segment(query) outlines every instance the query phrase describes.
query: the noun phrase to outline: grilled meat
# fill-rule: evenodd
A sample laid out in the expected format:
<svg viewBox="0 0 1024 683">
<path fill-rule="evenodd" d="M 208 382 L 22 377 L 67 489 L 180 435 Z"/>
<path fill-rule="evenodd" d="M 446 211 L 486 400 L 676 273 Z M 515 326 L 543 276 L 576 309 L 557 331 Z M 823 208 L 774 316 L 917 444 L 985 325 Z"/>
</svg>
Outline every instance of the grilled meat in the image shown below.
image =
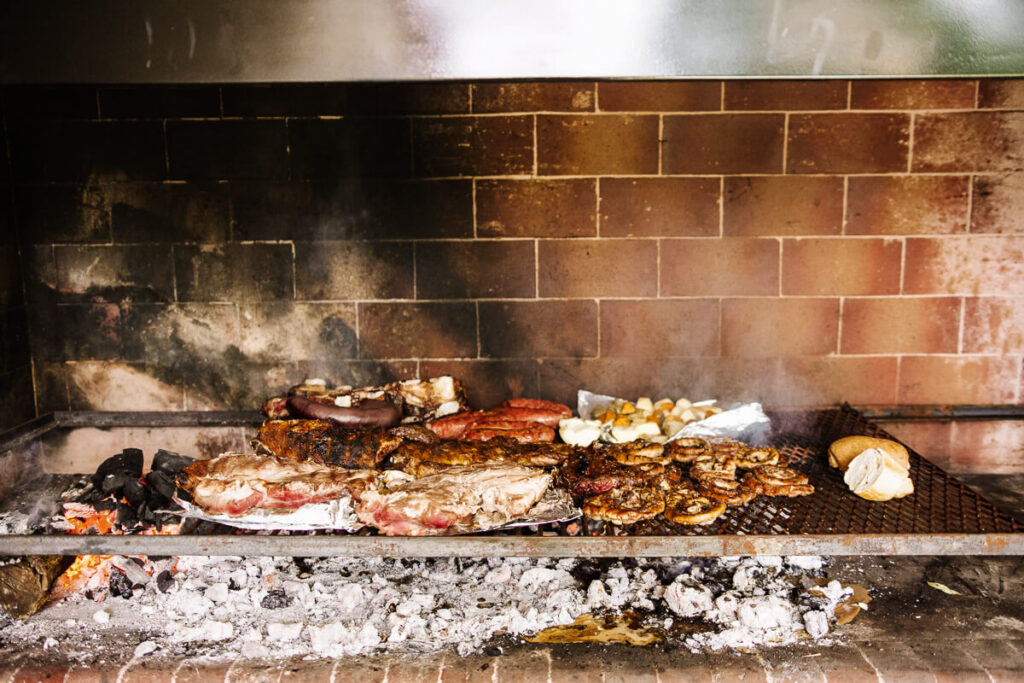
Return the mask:
<svg viewBox="0 0 1024 683">
<path fill-rule="evenodd" d="M 569 457 L 560 471 L 560 479 L 574 496 L 594 496 L 621 486 L 638 486 L 649 482 L 653 482 L 665 472 L 665 466 L 657 463 L 628 466 L 621 464 L 603 449 L 576 449 Z"/>
<path fill-rule="evenodd" d="M 484 441 L 442 441 L 433 444 L 415 443 L 404 443 L 391 454 L 390 466 L 418 477 L 430 475 L 454 466 L 485 465 L 502 464 L 541 467 L 552 467 L 562 464 L 576 448 L 566 444 L 540 443 L 520 443 L 512 439 L 500 437 Z"/>
<path fill-rule="evenodd" d="M 356 510 L 359 519 L 390 536 L 418 536 L 470 531 L 497 527 L 524 515 L 541 497 L 551 482 L 551 475 L 539 469 L 511 466 L 490 467 L 458 467 L 395 487 L 385 495 L 372 490 L 364 493 Z"/>
<path fill-rule="evenodd" d="M 372 470 L 349 470 L 340 468 L 326 467 L 321 464 L 248 454 L 224 454 L 213 459 L 197 461 L 184 470 L 182 487 L 190 493 L 195 504 L 209 513 L 239 515 L 253 508 L 283 510 L 294 510 L 306 504 L 332 500 L 346 495 L 356 500 L 368 489 L 375 485 L 376 473 Z"/>
<path fill-rule="evenodd" d="M 404 441 L 401 435 L 383 428 L 355 430 L 346 429 L 331 420 L 274 420 L 265 422 L 259 429 L 253 446 L 259 451 L 266 451 L 279 457 L 353 469 L 373 468 Z"/>
</svg>

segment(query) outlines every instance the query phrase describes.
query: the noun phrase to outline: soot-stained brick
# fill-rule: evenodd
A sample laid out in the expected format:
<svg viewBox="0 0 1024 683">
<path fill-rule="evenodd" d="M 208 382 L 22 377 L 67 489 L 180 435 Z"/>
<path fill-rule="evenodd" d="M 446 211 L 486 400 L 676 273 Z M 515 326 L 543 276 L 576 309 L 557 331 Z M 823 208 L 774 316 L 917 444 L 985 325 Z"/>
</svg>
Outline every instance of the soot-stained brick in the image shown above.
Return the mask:
<svg viewBox="0 0 1024 683">
<path fill-rule="evenodd" d="M 240 330 L 237 306 L 232 303 L 217 304 L 134 304 L 121 306 L 123 335 L 122 358 L 129 360 L 138 360 L 153 363 L 160 361 L 160 345 L 166 339 L 174 337 L 198 354 L 214 357 L 224 354 L 240 344 Z"/>
<path fill-rule="evenodd" d="M 458 358 L 477 356 L 475 305 L 471 302 L 440 302 L 436 303 L 372 303 L 359 305 L 359 331 L 362 357 L 369 359 L 408 358 Z"/>
<path fill-rule="evenodd" d="M 33 366 L 33 384 L 35 388 L 35 400 L 40 415 L 59 410 L 69 410 L 68 394 L 66 376 L 66 366 L 62 363 L 51 363 L 41 362 L 37 359 Z M 28 394 L 21 394 L 21 400 L 25 401 Z"/>
<path fill-rule="evenodd" d="M 20 367 L 29 365 L 31 356 L 29 342 L 26 313 L 24 307 L 16 307 L 0 312 L 0 357 L 0 372 L 11 372 Z"/>
<path fill-rule="evenodd" d="M 98 114 L 95 88 L 91 86 L 72 86 L 27 85 L 5 88 L 3 102 L 3 110 L 9 120 L 20 119 L 36 120 L 45 119 L 96 119 Z"/>
<path fill-rule="evenodd" d="M 284 120 L 233 120 L 229 121 L 171 121 L 167 123 L 167 150 L 171 179 L 196 180 L 214 180 L 238 178 L 286 178 L 288 171 L 288 139 Z"/>
<path fill-rule="evenodd" d="M 294 366 L 296 370 L 293 376 L 298 378 L 318 377 L 333 381 L 335 385 L 366 386 L 376 386 L 398 380 L 411 379 L 420 376 L 424 378 L 434 376 L 424 371 L 418 375 L 416 361 L 380 361 L 356 360 L 323 356 L 322 357 L 295 362 Z"/>
<path fill-rule="evenodd" d="M 18 250 L 13 246 L 0 246 L 0 310 L 24 305 L 24 298 L 22 290 L 22 281 Z"/>
<path fill-rule="evenodd" d="M 111 239 L 109 199 L 105 191 L 108 186 L 72 184 L 68 185 L 35 185 L 18 187 L 16 191 L 16 203 L 21 237 L 24 242 L 33 244 L 64 243 L 108 243 Z"/>
<path fill-rule="evenodd" d="M 413 249 L 410 243 L 370 243 L 351 241 L 332 242 L 299 242 L 295 244 L 296 260 L 296 298 L 306 300 L 337 300 L 413 298 Z"/>
<path fill-rule="evenodd" d="M 137 301 L 169 301 L 174 299 L 173 274 L 169 246 L 153 245 L 109 246 L 55 246 L 56 276 L 61 298 L 65 301 L 107 301 L 116 302 L 126 299 Z"/>
<path fill-rule="evenodd" d="M 222 86 L 224 116 L 318 116 L 341 115 L 345 113 L 347 85 L 332 83 L 297 83 L 295 84 L 250 84 Z"/>
<path fill-rule="evenodd" d="M 160 119 L 191 117 L 220 117 L 219 87 L 215 85 L 170 86 L 164 85 L 122 86 L 102 87 L 98 89 L 100 112 L 103 118 Z"/>
<path fill-rule="evenodd" d="M 33 388 L 32 375 L 30 365 L 20 366 L 9 373 L 0 374 L 0 386 L 5 387 L 0 392 L 0 430 L 5 430 L 21 424 L 35 417 L 35 408 L 32 400 Z"/>
<path fill-rule="evenodd" d="M 292 177 L 313 179 L 334 178 L 406 177 L 410 175 L 410 134 L 408 121 L 400 119 L 299 120 L 288 121 L 288 133 Z"/>
<path fill-rule="evenodd" d="M 230 244 L 217 246 L 175 246 L 174 257 L 178 298 L 182 301 L 267 301 L 293 298 L 292 247 L 287 244 Z"/>
<path fill-rule="evenodd" d="M 8 123 L 8 139 L 10 144 L 15 179 L 22 182 L 46 181 L 107 180 L 162 180 L 166 174 L 162 123 L 157 121 L 55 121 L 26 120 Z"/>
<path fill-rule="evenodd" d="M 538 386 L 538 361 L 530 359 L 510 360 L 486 360 L 462 360 L 422 361 L 420 365 L 421 377 L 431 377 L 449 374 L 463 381 L 470 407 L 476 409 L 489 409 L 495 407 L 508 398 L 541 396 Z"/>
<path fill-rule="evenodd" d="M 9 185 L 0 181 L 0 245 L 14 244 L 19 236 L 15 226 L 14 209 L 14 189 Z"/>
<path fill-rule="evenodd" d="M 250 359 L 264 361 L 304 360 L 322 357 L 353 358 L 357 356 L 355 304 L 312 304 L 293 302 L 274 302 L 247 305 L 241 309 L 241 351 Z"/>
<path fill-rule="evenodd" d="M 110 205 L 112 233 L 115 242 L 222 242 L 227 240 L 229 233 L 229 211 L 227 185 L 215 183 L 184 184 L 135 183 L 109 186 L 106 193 Z"/>
</svg>

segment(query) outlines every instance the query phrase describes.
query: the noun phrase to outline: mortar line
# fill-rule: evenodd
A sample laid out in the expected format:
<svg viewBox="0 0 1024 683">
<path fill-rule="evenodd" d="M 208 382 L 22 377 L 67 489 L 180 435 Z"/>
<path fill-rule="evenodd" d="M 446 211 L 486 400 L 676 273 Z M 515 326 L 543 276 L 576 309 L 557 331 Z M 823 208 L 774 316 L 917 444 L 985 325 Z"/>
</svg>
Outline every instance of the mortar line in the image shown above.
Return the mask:
<svg viewBox="0 0 1024 683">
<path fill-rule="evenodd" d="M 418 255 L 417 242 L 412 242 L 412 281 L 413 279 L 412 298 L 415 302 L 418 298 L 417 281 L 418 277 L 417 268 Z"/>
<path fill-rule="evenodd" d="M 725 111 L 725 94 L 726 84 L 724 79 L 720 84 L 720 107 L 719 111 Z"/>
<path fill-rule="evenodd" d="M 599 84 L 596 80 L 594 83 L 594 113 L 598 113 L 601 111 L 599 103 L 599 93 L 600 89 Z"/>
<path fill-rule="evenodd" d="M 901 378 L 902 364 L 904 356 L 903 354 L 896 354 L 896 361 L 895 388 L 894 386 L 895 395 L 893 398 L 893 405 L 899 405 L 901 390 L 900 392 L 901 382 Z"/>
<path fill-rule="evenodd" d="M 537 116 L 535 113 L 532 118 L 533 120 L 533 160 L 532 177 L 538 177 L 538 155 Z"/>
<path fill-rule="evenodd" d="M 720 238 L 724 237 L 724 200 L 725 196 L 724 191 L 724 184 L 725 176 L 721 176 L 719 186 L 718 208 L 719 230 L 718 237 Z"/>
<path fill-rule="evenodd" d="M 468 91 L 468 106 L 469 114 L 473 114 L 473 97 L 475 85 L 471 83 L 467 83 Z"/>
<path fill-rule="evenodd" d="M 442 655 L 437 677 L 436 683 L 443 683 L 443 675 L 446 661 L 447 653 Z"/>
<path fill-rule="evenodd" d="M 390 663 L 389 661 L 386 665 L 385 670 L 384 677 L 382 681 L 382 683 L 389 683 Z"/>
<path fill-rule="evenodd" d="M 119 669 L 117 677 L 115 683 L 121 683 L 128 669 L 135 663 L 140 660 L 133 652 L 133 657 L 123 666 Z"/>
<path fill-rule="evenodd" d="M 843 195 L 842 202 L 841 235 L 845 236 L 846 234 L 848 219 L 848 207 L 849 185 L 849 175 L 843 175 Z"/>
<path fill-rule="evenodd" d="M 291 250 L 292 272 L 292 290 L 293 300 L 297 300 L 297 269 L 296 248 L 293 240 L 290 244 Z"/>
<path fill-rule="evenodd" d="M 97 119 L 103 119 L 102 115 L 101 102 L 100 96 L 99 87 L 94 88 L 94 94 L 96 107 Z"/>
<path fill-rule="evenodd" d="M 778 259 L 778 283 L 777 296 L 782 297 L 782 286 L 784 271 L 783 273 L 784 253 L 784 248 L 785 240 L 781 238 L 776 238 L 779 244 Z"/>
<path fill-rule="evenodd" d="M 884 683 L 884 679 L 879 669 L 875 666 L 856 642 L 852 642 L 851 644 L 853 647 L 855 649 L 874 671 L 879 683 Z"/>
<path fill-rule="evenodd" d="M 973 188 L 975 180 L 975 174 L 970 174 L 968 177 L 968 186 L 967 190 L 968 196 L 968 201 L 965 231 L 967 235 L 973 233 Z"/>
<path fill-rule="evenodd" d="M 781 175 L 787 175 L 787 170 L 789 135 L 790 113 L 785 111 L 784 120 L 783 145 L 782 156 L 782 166 Z"/>
<path fill-rule="evenodd" d="M 847 81 L 847 86 L 846 109 L 848 111 L 852 109 L 852 80 Z"/>
<path fill-rule="evenodd" d="M 839 300 L 838 325 L 837 326 L 837 339 L 835 352 L 837 356 L 841 355 L 843 327 L 844 305 L 845 297 L 840 295 Z"/>
<path fill-rule="evenodd" d="M 596 355 L 597 359 L 601 357 L 602 336 L 601 333 L 601 319 L 602 303 L 600 299 L 595 299 L 596 309 L 597 342 Z"/>
<path fill-rule="evenodd" d="M 906 269 L 906 262 L 907 242 L 906 237 L 900 238 L 901 246 L 900 274 L 899 281 L 899 295 L 905 295 L 904 284 Z"/>
<path fill-rule="evenodd" d="M 910 120 L 908 140 L 908 148 L 907 173 L 912 173 L 914 145 L 914 130 L 916 126 L 916 112 L 910 112 Z"/>
<path fill-rule="evenodd" d="M 479 307 L 480 303 L 478 300 L 474 302 L 475 320 L 475 330 L 476 352 L 476 356 L 478 359 L 482 357 L 482 348 L 480 336 L 480 314 Z"/>
<path fill-rule="evenodd" d="M 658 170 L 657 175 L 661 175 L 663 171 L 664 123 L 664 115 L 658 115 L 658 138 L 657 142 L 658 146 Z"/>
<path fill-rule="evenodd" d="M 974 105 L 975 110 L 979 109 L 980 105 L 980 79 L 975 80 Z"/>
<path fill-rule="evenodd" d="M 335 683 L 337 670 L 342 660 L 340 658 L 336 658 L 332 666 L 329 679 L 329 683 Z"/>
<path fill-rule="evenodd" d="M 492 667 L 491 683 L 498 683 L 499 680 L 498 675 L 498 658 L 495 656 L 492 660 Z"/>
<path fill-rule="evenodd" d="M 661 299 L 661 248 L 662 240 L 658 239 L 656 242 L 656 292 L 655 299 Z"/>
<path fill-rule="evenodd" d="M 535 284 L 534 299 L 540 299 L 539 290 L 539 239 L 534 238 L 534 251 L 535 273 L 535 279 L 534 286 Z"/>
<path fill-rule="evenodd" d="M 477 199 L 477 179 L 473 178 L 471 182 L 472 218 L 473 230 L 473 239 L 478 239 Z"/>
<path fill-rule="evenodd" d="M 601 233 L 601 178 L 599 177 L 595 179 L 595 206 L 596 204 L 595 213 L 595 225 L 596 237 L 600 239 Z"/>
<path fill-rule="evenodd" d="M 965 325 L 966 297 L 960 297 L 959 318 L 957 352 L 959 355 L 964 353 L 963 343 L 964 344 Z"/>
<path fill-rule="evenodd" d="M 178 301 L 177 272 L 176 266 L 176 245 L 172 243 L 170 252 L 171 260 L 172 290 L 173 300 L 176 304 Z"/>
</svg>

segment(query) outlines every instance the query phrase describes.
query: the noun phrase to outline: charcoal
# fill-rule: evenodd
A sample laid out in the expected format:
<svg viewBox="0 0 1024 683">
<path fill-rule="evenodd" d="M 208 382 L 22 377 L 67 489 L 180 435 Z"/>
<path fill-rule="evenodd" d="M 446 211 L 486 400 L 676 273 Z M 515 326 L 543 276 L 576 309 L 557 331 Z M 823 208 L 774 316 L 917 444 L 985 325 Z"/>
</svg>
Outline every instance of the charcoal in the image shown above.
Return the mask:
<svg viewBox="0 0 1024 683">
<path fill-rule="evenodd" d="M 93 507 L 98 511 L 108 511 L 116 509 L 118 504 L 114 499 L 107 498 L 92 502 Z"/>
<path fill-rule="evenodd" d="M 153 472 L 159 471 L 172 477 L 181 472 L 184 468 L 193 463 L 196 459 L 170 451 L 161 449 L 156 452 L 153 459 L 152 468 Z"/>
<path fill-rule="evenodd" d="M 261 606 L 265 609 L 277 609 L 284 608 L 290 605 L 292 600 L 283 589 L 276 589 L 268 592 L 261 601 Z"/>
<path fill-rule="evenodd" d="M 100 488 L 104 493 L 112 493 L 118 491 L 124 487 L 131 479 L 130 474 L 123 472 L 120 472 L 106 475 L 101 483 Z"/>
<path fill-rule="evenodd" d="M 130 505 L 121 503 L 117 503 L 117 523 L 126 529 L 132 528 L 138 524 L 138 518 L 134 508 Z"/>
<path fill-rule="evenodd" d="M 138 509 L 147 499 L 145 486 L 140 479 L 136 478 L 128 481 L 121 490 L 124 497 L 131 506 Z"/>
<path fill-rule="evenodd" d="M 119 596 L 125 599 L 130 599 L 133 595 L 132 583 L 128 578 L 124 572 L 116 568 L 111 568 L 109 586 L 111 594 Z"/>
<path fill-rule="evenodd" d="M 138 508 L 137 511 L 138 518 L 144 523 L 151 525 L 156 522 L 156 514 L 149 508 L 149 503 L 144 501 Z"/>
<path fill-rule="evenodd" d="M 126 473 L 137 479 L 142 477 L 143 455 L 141 449 L 127 448 L 120 453 L 112 456 L 103 462 L 97 469 L 92 479 L 93 485 L 99 488 L 107 475 L 111 474 Z"/>
<path fill-rule="evenodd" d="M 174 584 L 174 580 L 169 571 L 165 570 L 158 574 L 156 580 L 159 591 L 166 594 Z"/>
<path fill-rule="evenodd" d="M 149 490 L 149 494 L 148 505 L 149 509 L 154 511 L 165 509 L 169 506 L 170 501 L 158 492 L 153 490 Z"/>
<path fill-rule="evenodd" d="M 176 487 L 172 477 L 163 471 L 153 470 L 146 477 L 146 483 L 154 492 L 158 493 L 165 499 L 170 499 L 175 495 Z"/>
</svg>

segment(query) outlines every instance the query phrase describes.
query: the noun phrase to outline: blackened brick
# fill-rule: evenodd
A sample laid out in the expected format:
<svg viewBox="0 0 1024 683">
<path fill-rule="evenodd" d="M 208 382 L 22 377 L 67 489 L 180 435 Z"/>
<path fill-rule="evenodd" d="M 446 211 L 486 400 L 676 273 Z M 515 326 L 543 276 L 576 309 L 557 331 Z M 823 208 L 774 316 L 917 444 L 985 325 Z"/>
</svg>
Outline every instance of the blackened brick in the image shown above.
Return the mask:
<svg viewBox="0 0 1024 683">
<path fill-rule="evenodd" d="M 98 117 L 96 93 L 96 89 L 91 86 L 64 85 L 60 86 L 36 85 L 10 87 L 5 90 L 3 101 L 5 113 L 8 119 L 26 119 L 30 120 L 49 119 L 94 119 Z"/>
<path fill-rule="evenodd" d="M 403 119 L 343 119 L 339 120 L 290 120 L 288 124 L 292 177 L 310 179 L 357 177 L 405 177 L 410 175 L 411 160 L 409 122 Z"/>
<path fill-rule="evenodd" d="M 288 139 L 284 121 L 167 121 L 167 144 L 171 178 L 189 180 L 214 180 L 240 178 L 285 178 L 288 173 L 287 153 Z"/>
<path fill-rule="evenodd" d="M 324 357 L 353 359 L 357 357 L 357 340 L 355 304 L 343 303 L 268 302 L 248 304 L 241 308 L 241 350 L 245 357 L 261 361 L 287 361 L 313 359 Z"/>
<path fill-rule="evenodd" d="M 46 350 L 44 358 L 48 360 L 76 361 L 93 360 L 116 360 L 121 358 L 122 336 L 122 325 L 121 310 L 117 303 L 91 303 L 89 304 L 63 304 L 57 306 L 55 318 L 56 326 L 53 332 L 53 338 L 42 345 Z"/>
<path fill-rule="evenodd" d="M 665 116 L 663 126 L 663 147 L 662 172 L 675 174 L 742 173 L 777 173 L 782 171 L 784 116 L 780 114 L 708 114 L 687 116 Z"/>
<path fill-rule="evenodd" d="M 221 88 L 224 117 L 237 117 L 322 116 L 341 115 L 345 113 L 346 105 L 346 86 L 339 84 L 310 83 L 312 84 L 261 84 L 227 85 Z"/>
<path fill-rule="evenodd" d="M 424 358 L 454 358 L 477 357 L 475 304 L 471 302 L 446 302 L 442 303 L 375 303 L 359 304 L 359 333 L 362 357 L 370 359 Z"/>
<path fill-rule="evenodd" d="M 264 301 L 293 298 L 292 247 L 288 244 L 230 244 L 214 246 L 179 245 L 174 248 L 174 260 L 178 298 L 182 301 Z"/>
<path fill-rule="evenodd" d="M 34 386 L 31 367 L 26 365 L 19 367 L 10 373 L 0 375 L 0 384 L 3 388 L 0 392 L 0 430 L 7 430 L 30 420 L 36 416 L 34 403 L 32 399 Z"/>
<path fill-rule="evenodd" d="M 61 363 L 51 363 L 41 362 L 37 359 L 33 367 L 33 372 L 36 404 L 40 415 L 59 410 L 69 410 L 69 405 L 65 365 Z M 24 402 L 28 393 L 21 393 L 18 399 Z"/>
<path fill-rule="evenodd" d="M 348 110 L 350 114 L 363 115 L 441 114 L 469 113 L 469 83 L 436 83 L 422 82 L 420 83 L 366 83 L 352 84 L 348 86 Z"/>
<path fill-rule="evenodd" d="M 26 243 L 44 244 L 49 243 L 107 243 L 111 241 L 108 198 L 105 192 L 106 185 L 44 185 L 22 186 L 17 188 L 16 201 L 21 235 Z"/>
<path fill-rule="evenodd" d="M 174 299 L 174 279 L 170 246 L 152 245 L 132 245 L 128 246 L 58 246 L 54 248 L 58 288 L 64 301 L 98 301 L 119 302 L 129 297 L 132 301 L 169 301 Z"/>
<path fill-rule="evenodd" d="M 31 352 L 29 342 L 27 318 L 25 308 L 21 306 L 0 311 L 0 372 L 11 372 L 20 367 L 29 366 L 31 359 Z"/>
<path fill-rule="evenodd" d="M 229 235 L 229 211 L 227 185 L 222 183 L 133 183 L 107 186 L 106 190 L 110 205 L 112 233 L 114 242 L 225 242 Z"/>
<path fill-rule="evenodd" d="M 490 116 L 486 117 L 455 117 L 436 119 L 418 119 L 414 121 L 414 154 L 417 174 L 423 176 L 500 175 L 519 175 L 531 173 L 533 165 L 533 119 L 527 116 Z"/>
<path fill-rule="evenodd" d="M 538 173 L 546 175 L 634 174 L 653 174 L 658 172 L 658 121 L 655 115 L 542 115 L 537 117 L 537 147 Z"/>
<path fill-rule="evenodd" d="M 163 132 L 160 122 L 36 121 L 10 122 L 8 135 L 13 159 L 14 178 L 21 182 L 129 179 L 136 180 L 157 180 L 165 178 L 165 162 Z"/>
<path fill-rule="evenodd" d="M 460 298 L 518 298 L 533 297 L 535 293 L 535 272 L 534 245 L 532 241 L 480 241 L 428 242 L 417 245 L 416 260 L 417 297 L 423 299 Z"/>
<path fill-rule="evenodd" d="M 598 350 L 597 307 L 596 301 L 565 301 L 481 302 L 479 306 L 481 355 L 499 358 L 541 358 L 595 356 Z"/>
<path fill-rule="evenodd" d="M 146 85 L 133 86 L 103 87 L 99 89 L 100 113 L 103 118 L 124 119 L 161 119 L 191 117 L 220 117 L 219 86 L 211 85 L 185 86 Z"/>
<path fill-rule="evenodd" d="M 477 232 L 480 236 L 503 237 L 526 237 L 530 236 L 559 237 L 596 236 L 596 181 L 589 179 L 570 179 L 564 180 L 479 180 L 476 185 Z"/>
<path fill-rule="evenodd" d="M 915 118 L 913 171 L 1019 171 L 1024 165 L 1021 151 L 1024 147 L 1024 112 L 977 111 L 942 114 L 921 114 Z"/>
<path fill-rule="evenodd" d="M 344 300 L 413 298 L 413 249 L 410 243 L 370 243 L 358 241 L 322 242 L 299 242 L 295 243 L 296 273 L 296 298 L 306 300 Z"/>
<path fill-rule="evenodd" d="M 472 85 L 472 106 L 474 113 L 518 112 L 539 111 L 593 111 L 595 106 L 594 83 L 587 82 L 544 81 L 540 82 L 508 83 L 480 83 Z"/>
<path fill-rule="evenodd" d="M 469 237 L 473 236 L 472 186 L 469 180 L 382 181 L 363 180 L 342 180 L 332 183 L 311 183 L 304 181 L 278 182 L 232 182 L 231 187 L 235 238 L 243 240 L 284 239 L 309 240 L 413 238 L 420 239 Z"/>
</svg>

